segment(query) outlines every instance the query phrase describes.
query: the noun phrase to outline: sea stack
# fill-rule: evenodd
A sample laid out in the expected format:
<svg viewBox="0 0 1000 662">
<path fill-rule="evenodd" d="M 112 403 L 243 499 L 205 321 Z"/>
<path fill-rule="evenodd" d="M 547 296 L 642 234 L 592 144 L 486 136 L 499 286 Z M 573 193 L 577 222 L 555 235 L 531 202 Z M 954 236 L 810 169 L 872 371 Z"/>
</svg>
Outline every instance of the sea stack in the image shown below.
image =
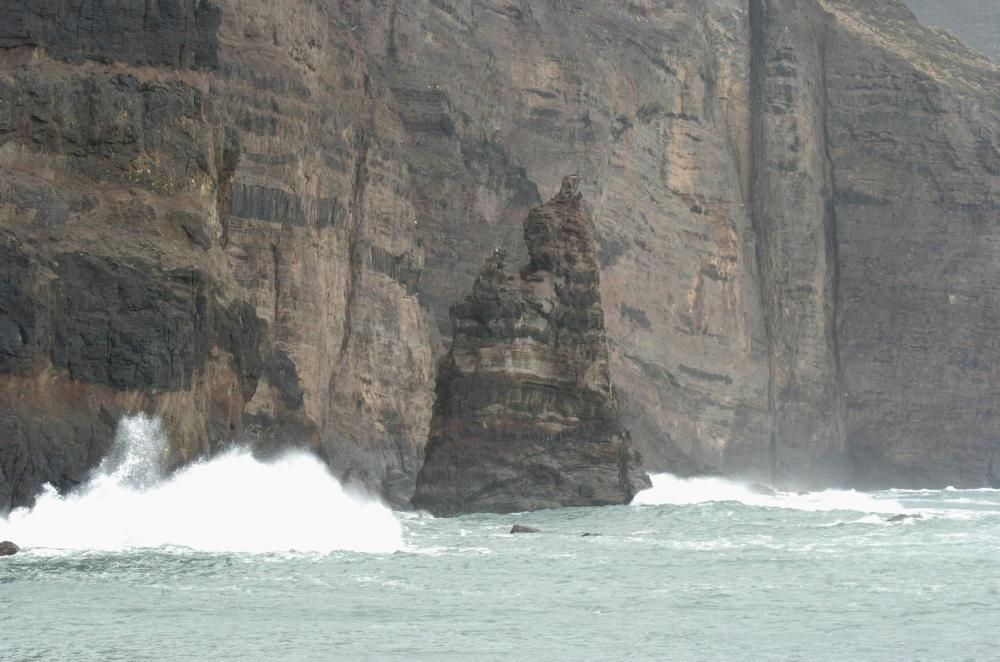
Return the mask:
<svg viewBox="0 0 1000 662">
<path fill-rule="evenodd" d="M 623 504 L 650 484 L 621 421 L 611 382 L 600 290 L 600 274 L 590 217 L 581 204 L 576 177 L 566 177 L 558 194 L 544 206 L 531 211 L 523 227 L 530 261 L 520 274 L 509 271 L 505 253 L 499 249 L 486 261 L 470 295 L 451 309 L 453 339 L 451 349 L 439 366 L 430 434 L 412 505 L 444 517 L 473 512 L 512 512 L 560 507 Z"/>
</svg>

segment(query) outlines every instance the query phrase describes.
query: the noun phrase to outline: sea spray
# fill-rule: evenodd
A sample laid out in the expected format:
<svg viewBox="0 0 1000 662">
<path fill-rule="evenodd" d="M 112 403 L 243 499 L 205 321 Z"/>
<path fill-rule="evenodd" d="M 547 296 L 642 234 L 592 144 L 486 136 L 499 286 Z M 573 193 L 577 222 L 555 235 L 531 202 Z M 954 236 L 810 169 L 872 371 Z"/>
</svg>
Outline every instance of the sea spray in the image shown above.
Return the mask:
<svg viewBox="0 0 1000 662">
<path fill-rule="evenodd" d="M 276 660 L 502 660 L 515 654 L 525 660 L 855 660 L 896 660 L 906 657 L 938 661 L 997 660 L 1000 507 L 980 504 L 998 497 L 969 491 L 899 494 L 882 491 L 869 494 L 920 510 L 922 519 L 888 524 L 889 514 L 822 512 L 748 506 L 733 501 L 679 505 L 562 509 L 503 515 L 485 513 L 455 518 L 433 518 L 415 513 L 400 514 L 408 554 L 179 554 L 133 550 L 117 554 L 21 554 L 0 560 L 0 603 L 6 606 L 0 625 L 0 659 L 100 661 L 111 659 L 174 662 L 202 659 Z M 968 519 L 952 518 L 953 499 L 970 499 Z M 508 535 L 516 522 L 544 530 L 535 536 Z"/>
<path fill-rule="evenodd" d="M 141 548 L 167 548 L 209 552 L 330 552 L 338 550 L 380 553 L 402 549 L 402 525 L 385 505 L 349 495 L 316 457 L 303 452 L 291 452 L 266 463 L 257 459 L 247 450 L 238 448 L 189 466 L 166 478 L 162 473 L 166 439 L 159 421 L 139 415 L 123 419 L 117 432 L 114 448 L 87 483 L 68 495 L 61 495 L 48 485 L 31 508 L 14 510 L 7 520 L 0 519 L 0 539 L 10 539 L 29 550 L 89 550 L 118 551 Z"/>
<path fill-rule="evenodd" d="M 119 483 L 140 489 L 150 486 L 161 480 L 164 476 L 169 448 L 166 435 L 160 418 L 140 414 L 124 417 L 119 423 L 112 449 L 102 461 L 95 473 L 99 476 L 111 476 Z"/>
<path fill-rule="evenodd" d="M 747 485 L 723 478 L 707 477 L 685 479 L 668 474 L 651 475 L 653 487 L 638 494 L 631 505 L 688 505 L 717 502 L 736 502 L 755 507 L 780 508 L 816 512 L 843 511 L 854 511 L 868 513 L 903 513 L 907 510 L 896 500 L 875 498 L 873 495 L 852 490 L 829 490 L 799 493 L 789 492 L 777 492 L 773 494 L 763 494 Z"/>
</svg>

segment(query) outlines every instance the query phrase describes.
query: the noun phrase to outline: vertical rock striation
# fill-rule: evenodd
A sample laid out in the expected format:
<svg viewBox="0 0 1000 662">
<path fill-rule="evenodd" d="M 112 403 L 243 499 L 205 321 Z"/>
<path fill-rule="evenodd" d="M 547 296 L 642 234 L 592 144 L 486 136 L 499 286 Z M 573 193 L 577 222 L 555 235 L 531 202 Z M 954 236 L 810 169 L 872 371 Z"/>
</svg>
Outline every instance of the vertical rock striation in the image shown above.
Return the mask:
<svg viewBox="0 0 1000 662">
<path fill-rule="evenodd" d="M 757 236 L 761 290 L 768 350 L 769 386 L 769 409 L 772 419 L 770 454 L 772 481 L 779 484 L 845 484 L 851 479 L 839 375 L 834 298 L 837 285 L 836 214 L 832 201 L 833 184 L 826 132 L 825 52 L 829 17 L 812 2 L 795 0 L 750 0 L 751 45 L 752 185 L 751 212 Z"/>
<path fill-rule="evenodd" d="M 339 475 L 401 504 L 410 497 L 430 417 L 432 366 L 431 326 L 415 294 L 424 259 L 401 145 L 404 129 L 385 85 L 369 66 L 336 9 L 312 2 L 153 0 L 116 6 L 82 0 L 48 3 L 1 0 L 0 25 L 0 293 L 0 509 L 29 502 L 45 481 L 65 490 L 80 482 L 108 449 L 117 419 L 138 409 L 163 417 L 179 464 L 236 441 L 268 449 L 296 445 L 312 448 L 329 461 Z"/>
<path fill-rule="evenodd" d="M 505 252 L 500 248 L 485 264 L 470 295 L 450 312 L 454 331 L 452 348 L 439 367 L 434 417 L 412 505 L 444 515 L 483 511 L 508 512 L 554 507 L 623 504 L 649 484 L 623 427 L 611 384 L 599 284 L 600 274 L 589 217 L 582 208 L 575 177 L 566 178 L 556 198 L 531 212 L 523 227 L 530 262 L 518 275 L 508 271 Z"/>
<path fill-rule="evenodd" d="M 824 3 L 833 27 L 826 38 L 826 123 L 834 187 L 839 284 L 834 296 L 847 435 L 859 485 L 945 486 L 949 484 L 978 487 L 994 482 L 996 458 L 1000 457 L 1000 351 L 995 338 L 1000 323 L 1000 101 L 1000 70 L 953 39 L 917 24 L 903 4 L 842 0 Z"/>
<path fill-rule="evenodd" d="M 449 309 L 481 269 L 480 257 L 500 246 L 517 265 L 529 259 L 520 223 L 562 172 L 581 172 L 580 188 L 592 208 L 608 371 L 633 442 L 651 470 L 724 473 L 762 482 L 979 486 L 1000 483 L 1000 351 L 994 337 L 999 318 L 1000 69 L 943 31 L 922 26 L 900 0 L 632 0 L 622 3 L 461 0 L 287 0 L 139 0 L 130 3 L 0 0 L 0 509 L 28 502 L 45 481 L 69 490 L 102 458 L 121 414 L 140 409 L 163 417 L 179 464 L 233 441 L 269 448 L 303 444 L 323 456 L 339 475 L 403 505 L 411 497 L 432 415 L 435 363 L 453 340 Z M 923 16 L 947 4 L 908 0 Z"/>
</svg>

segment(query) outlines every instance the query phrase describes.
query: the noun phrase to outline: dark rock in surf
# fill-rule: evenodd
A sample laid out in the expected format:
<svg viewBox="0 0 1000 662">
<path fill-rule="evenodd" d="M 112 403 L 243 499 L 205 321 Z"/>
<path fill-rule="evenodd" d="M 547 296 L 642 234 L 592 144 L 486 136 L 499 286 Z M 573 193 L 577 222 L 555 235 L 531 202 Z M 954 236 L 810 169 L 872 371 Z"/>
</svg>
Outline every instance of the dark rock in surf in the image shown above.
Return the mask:
<svg viewBox="0 0 1000 662">
<path fill-rule="evenodd" d="M 418 476 L 413 506 L 444 516 L 473 512 L 514 512 L 558 507 L 624 504 L 650 484 L 621 420 L 611 383 L 600 286 L 600 272 L 590 218 L 582 206 L 575 177 L 566 177 L 558 194 L 548 203 L 531 211 L 523 227 L 530 263 L 518 274 L 507 271 L 506 254 L 499 249 L 487 260 L 469 296 L 451 309 L 454 337 L 451 350 L 439 366 L 436 399 L 424 464 Z"/>
<path fill-rule="evenodd" d="M 774 489 L 765 485 L 756 483 L 749 485 L 748 490 L 752 493 L 757 495 L 772 496 L 776 496 L 777 494 Z"/>
<path fill-rule="evenodd" d="M 923 518 L 923 515 L 919 514 L 898 514 L 891 517 L 886 520 L 887 523 L 898 523 L 903 522 L 907 520 L 913 519 L 914 520 Z"/>
<path fill-rule="evenodd" d="M 514 525 L 510 531 L 510 534 L 526 534 L 541 533 L 541 530 L 536 528 L 526 526 L 518 525 Z"/>
<path fill-rule="evenodd" d="M 1000 489 L 1000 452 L 994 452 L 990 459 L 987 471 L 986 484 L 993 489 Z"/>
<path fill-rule="evenodd" d="M 12 542 L 8 541 L 0 542 L 0 556 L 11 556 L 18 553 L 20 549 L 17 545 Z"/>
</svg>

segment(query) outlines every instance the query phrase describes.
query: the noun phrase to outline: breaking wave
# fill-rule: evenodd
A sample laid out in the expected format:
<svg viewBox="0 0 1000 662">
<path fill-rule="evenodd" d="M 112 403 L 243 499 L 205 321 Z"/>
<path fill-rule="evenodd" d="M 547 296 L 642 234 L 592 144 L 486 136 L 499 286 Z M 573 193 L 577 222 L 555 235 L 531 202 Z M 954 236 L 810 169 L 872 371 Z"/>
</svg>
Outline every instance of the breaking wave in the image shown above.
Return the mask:
<svg viewBox="0 0 1000 662">
<path fill-rule="evenodd" d="M 908 511 L 899 501 L 852 490 L 828 490 L 808 493 L 778 492 L 770 494 L 765 490 L 722 478 L 681 478 L 668 474 L 651 475 L 653 487 L 640 493 L 632 500 L 632 505 L 688 505 L 717 502 L 736 502 L 755 507 L 781 508 L 815 512 L 850 511 L 869 513 L 902 513 Z"/>
<path fill-rule="evenodd" d="M 403 549 L 402 525 L 386 506 L 348 494 L 320 460 L 304 452 L 292 452 L 268 463 L 254 458 L 248 450 L 233 450 L 165 476 L 166 438 L 159 420 L 139 415 L 125 418 L 118 427 L 114 447 L 86 485 L 64 497 L 47 485 L 32 509 L 14 509 L 6 520 L 0 517 L 0 539 L 10 539 L 27 549 L 119 551 L 138 548 L 177 548 L 205 552 L 242 552 L 246 553 L 347 551 L 385 553 Z"/>
</svg>

